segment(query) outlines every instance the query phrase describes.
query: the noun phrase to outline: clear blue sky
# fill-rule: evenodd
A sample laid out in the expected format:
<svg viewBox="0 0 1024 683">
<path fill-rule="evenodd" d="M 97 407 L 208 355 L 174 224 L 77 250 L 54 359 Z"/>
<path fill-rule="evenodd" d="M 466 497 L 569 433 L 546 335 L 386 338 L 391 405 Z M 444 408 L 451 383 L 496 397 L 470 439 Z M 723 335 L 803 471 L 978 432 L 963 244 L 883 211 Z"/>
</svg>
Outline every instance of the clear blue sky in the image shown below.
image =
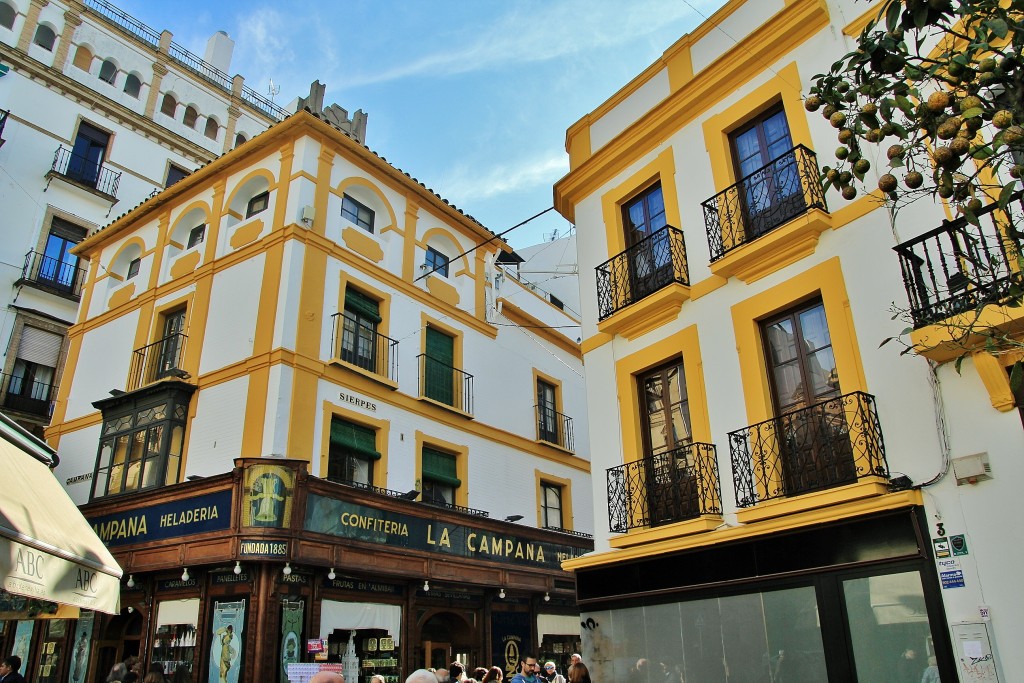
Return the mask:
<svg viewBox="0 0 1024 683">
<path fill-rule="evenodd" d="M 172 31 L 175 41 L 202 57 L 208 37 L 222 29 L 236 41 L 230 72 L 242 74 L 251 88 L 266 94 L 270 78 L 281 88 L 275 100 L 281 106 L 308 92 L 310 82 L 319 78 L 327 87 L 325 102 L 369 113 L 366 145 L 498 233 L 552 205 L 551 186 L 569 170 L 563 141 L 567 127 L 600 104 L 660 56 L 665 49 L 724 4 L 724 0 L 478 0 L 447 1 L 373 0 L 195 1 L 113 0 L 116 5 L 155 29 Z M 541 242 L 544 233 L 566 234 L 570 224 L 553 212 L 506 237 L 517 248 Z"/>
</svg>

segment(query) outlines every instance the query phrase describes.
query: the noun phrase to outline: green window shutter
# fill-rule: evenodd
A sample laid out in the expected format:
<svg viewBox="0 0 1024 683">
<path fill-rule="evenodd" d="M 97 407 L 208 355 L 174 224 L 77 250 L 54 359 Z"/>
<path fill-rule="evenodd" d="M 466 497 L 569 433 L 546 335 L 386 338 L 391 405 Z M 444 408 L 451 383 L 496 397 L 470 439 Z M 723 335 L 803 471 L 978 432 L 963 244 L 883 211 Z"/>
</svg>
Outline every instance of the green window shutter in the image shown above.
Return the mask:
<svg viewBox="0 0 1024 683">
<path fill-rule="evenodd" d="M 428 326 L 426 329 L 426 339 L 425 348 L 426 354 L 435 360 L 445 364 L 449 366 L 453 366 L 454 356 L 454 340 L 451 336 L 447 335 Z"/>
<path fill-rule="evenodd" d="M 330 439 L 330 446 L 339 447 L 354 451 L 365 457 L 377 460 L 382 456 L 376 449 L 376 431 L 332 417 Z"/>
<path fill-rule="evenodd" d="M 424 446 L 422 450 L 422 474 L 424 478 L 458 488 L 461 486 L 461 480 L 457 477 L 456 456 Z"/>
<path fill-rule="evenodd" d="M 454 358 L 454 340 L 451 336 L 447 335 L 428 326 L 426 330 L 425 345 L 425 356 L 423 369 L 424 375 L 424 393 L 427 397 L 448 405 L 454 405 L 454 374 L 452 370 Z"/>
<path fill-rule="evenodd" d="M 378 302 L 350 288 L 346 288 L 345 295 L 345 309 L 355 312 L 364 317 L 376 323 L 380 323 L 382 319 L 380 315 Z"/>
</svg>

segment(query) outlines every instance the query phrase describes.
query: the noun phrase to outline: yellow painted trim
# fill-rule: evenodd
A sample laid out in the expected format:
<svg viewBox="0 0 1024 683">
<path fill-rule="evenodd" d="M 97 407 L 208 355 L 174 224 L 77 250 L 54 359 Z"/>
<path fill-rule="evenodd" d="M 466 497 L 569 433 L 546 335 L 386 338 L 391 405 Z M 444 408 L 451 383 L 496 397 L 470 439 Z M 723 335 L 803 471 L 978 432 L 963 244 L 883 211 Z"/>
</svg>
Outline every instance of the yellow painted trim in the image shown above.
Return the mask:
<svg viewBox="0 0 1024 683">
<path fill-rule="evenodd" d="M 1002 412 L 1012 411 L 1016 406 L 1016 400 L 1010 387 L 1009 376 L 1005 365 L 996 357 L 984 351 L 978 351 L 971 354 L 977 372 L 989 394 L 991 403 L 994 408 Z"/>
<path fill-rule="evenodd" d="M 622 433 L 623 463 L 643 459 L 644 453 L 641 399 L 637 379 L 638 375 L 677 359 L 683 362 L 690 417 L 690 426 L 693 442 L 711 443 L 711 432 L 702 360 L 697 329 L 694 324 L 684 329 L 618 360 L 615 364 L 615 374 Z"/>
<path fill-rule="evenodd" d="M 419 206 L 410 196 L 406 194 L 405 222 L 403 240 L 402 281 L 411 283 L 416 276 L 416 265 L 415 260 L 416 238 Z"/>
<path fill-rule="evenodd" d="M 429 436 L 419 430 L 415 430 L 415 445 L 416 449 L 415 462 L 415 475 L 416 489 L 422 491 L 422 457 L 423 447 L 426 446 L 455 455 L 457 477 L 462 483 L 455 491 L 455 504 L 464 507 L 469 507 L 468 500 L 468 447 L 441 440 L 435 437 Z"/>
<path fill-rule="evenodd" d="M 154 250 L 149 276 L 149 283 L 147 289 L 152 289 L 158 286 L 162 269 L 162 264 L 167 252 L 167 248 L 170 238 L 170 215 L 169 211 L 165 210 L 158 214 L 157 223 L 157 241 Z"/>
<path fill-rule="evenodd" d="M 709 266 L 713 274 L 725 278 L 733 276 L 749 284 L 776 272 L 813 254 L 822 233 L 832 227 L 832 217 L 820 209 L 811 209 L 765 234 L 734 248 Z"/>
<path fill-rule="evenodd" d="M 885 198 L 879 189 L 862 196 L 837 210 L 831 211 L 832 229 L 837 230 L 880 208 L 885 206 Z"/>
<path fill-rule="evenodd" d="M 748 426 L 773 417 L 772 400 L 759 324 L 760 320 L 781 312 L 802 302 L 820 296 L 823 302 L 842 393 L 868 390 L 839 257 L 834 257 L 784 282 L 734 305 L 731 310 L 746 407 Z"/>
<path fill-rule="evenodd" d="M 532 370 L 532 385 L 531 383 L 532 394 L 535 404 L 538 397 L 538 382 L 542 381 L 554 387 L 555 401 L 555 410 L 559 413 L 564 414 L 562 399 L 563 399 L 563 385 L 562 380 L 542 372 L 535 367 Z M 538 433 L 537 438 L 539 441 L 539 418 L 536 413 L 535 408 L 535 429 Z"/>
<path fill-rule="evenodd" d="M 658 154 L 652 161 L 600 197 L 605 228 L 605 236 L 609 259 L 626 250 L 623 216 L 623 205 L 655 184 L 660 182 L 664 199 L 666 220 L 672 227 L 682 228 L 676 188 L 673 148 L 667 148 Z"/>
<path fill-rule="evenodd" d="M 857 500 L 834 506 L 810 510 L 753 524 L 744 524 L 726 527 L 709 533 L 674 537 L 645 545 L 599 553 L 594 553 L 564 561 L 561 568 L 568 571 L 604 566 L 611 563 L 645 558 L 764 536 L 843 520 L 868 514 L 923 506 L 923 493 L 919 490 L 909 490 L 884 495 L 880 497 Z"/>
<path fill-rule="evenodd" d="M 526 331 L 543 339 L 569 353 L 575 358 L 582 359 L 582 352 L 579 344 L 561 334 L 557 330 L 551 329 L 540 320 L 531 315 L 505 298 L 498 298 L 501 305 L 501 314 L 511 322 L 524 327 Z"/>
<path fill-rule="evenodd" d="M 211 202 L 211 212 L 209 217 L 208 230 L 204 246 L 204 263 L 212 263 L 217 254 L 217 249 L 224 220 L 224 214 L 227 206 L 224 201 L 226 190 L 226 176 L 211 179 L 213 198 Z"/>
<path fill-rule="evenodd" d="M 193 272 L 199 264 L 201 257 L 200 251 L 196 250 L 184 254 L 176 258 L 169 268 L 169 275 L 170 279 L 177 279 Z"/>
<path fill-rule="evenodd" d="M 696 518 L 652 528 L 642 528 L 629 531 L 626 535 L 616 536 L 609 539 L 609 545 L 613 548 L 626 548 L 687 536 L 714 531 L 723 525 L 723 518 L 719 515 L 704 515 Z"/>
<path fill-rule="evenodd" d="M 113 265 L 126 250 L 133 246 L 139 246 L 141 252 L 139 258 L 143 258 L 148 251 L 148 247 L 142 237 L 135 235 L 124 241 L 107 261 L 107 265 L 103 269 L 108 277 L 117 277 L 117 279 L 124 280 L 124 274 L 119 274 L 114 272 Z M 101 275 L 99 279 L 104 279 Z"/>
<path fill-rule="evenodd" d="M 451 243 L 455 249 L 463 251 L 460 241 L 455 233 L 446 226 L 436 226 L 426 230 L 417 240 L 417 245 L 425 251 L 430 245 L 431 240 L 438 236 L 440 236 Z M 450 272 L 454 278 L 466 274 L 472 274 L 473 272 L 469 259 L 469 255 L 462 255 L 457 261 L 453 254 L 449 263 Z M 491 251 L 485 248 L 487 254 Z"/>
<path fill-rule="evenodd" d="M 724 286 L 728 283 L 728 279 L 723 277 L 711 274 L 708 278 L 693 284 L 690 292 L 691 300 L 696 300 Z"/>
<path fill-rule="evenodd" d="M 457 307 L 460 302 L 460 297 L 456 288 L 442 277 L 435 274 L 430 274 L 425 278 L 425 282 L 427 290 L 432 296 L 452 307 Z"/>
<path fill-rule="evenodd" d="M 342 231 L 342 239 L 347 247 L 356 253 L 378 264 L 384 259 L 384 251 L 378 242 L 371 236 L 363 230 L 349 226 L 345 226 Z"/>
<path fill-rule="evenodd" d="M 257 240 L 260 236 L 264 229 L 264 223 L 262 219 L 258 217 L 254 217 L 242 223 L 237 227 L 233 231 L 229 241 L 230 246 L 234 249 L 238 249 Z"/>
<path fill-rule="evenodd" d="M 542 484 L 548 484 L 560 487 L 562 492 L 562 528 L 569 530 L 574 530 L 574 517 L 572 509 L 572 479 L 559 477 L 543 472 L 539 469 L 535 469 L 535 486 L 537 505 L 537 526 L 542 529 L 544 523 L 543 514 L 543 497 Z"/>
<path fill-rule="evenodd" d="M 341 180 L 333 191 L 337 196 L 342 197 L 348 188 L 354 186 L 359 186 L 365 188 L 373 193 L 383 205 L 387 212 L 389 223 L 381 226 L 374 225 L 374 231 L 380 233 L 393 228 L 397 225 L 397 220 L 396 213 L 393 206 L 384 193 L 371 179 L 358 176 L 351 176 Z"/>
<path fill-rule="evenodd" d="M 278 181 L 275 177 L 272 170 L 262 167 L 257 167 L 250 170 L 243 176 L 234 182 L 234 186 L 226 198 L 224 204 L 225 212 L 234 215 L 229 208 L 237 195 L 249 181 L 255 178 L 263 178 L 267 180 L 269 186 L 268 192 L 273 193 L 280 188 L 278 186 Z M 188 176 L 171 187 L 173 188 L 192 176 Z M 240 216 L 235 216 L 241 220 L 246 220 Z M 273 201 L 276 209 L 276 196 Z"/>
<path fill-rule="evenodd" d="M 884 3 L 880 0 L 874 3 L 864 12 L 844 27 L 842 32 L 847 36 L 853 38 L 858 38 L 871 21 L 879 18 L 879 13 Z M 880 25 L 884 28 L 884 16 Z"/>
<path fill-rule="evenodd" d="M 675 282 L 617 311 L 609 317 L 598 323 L 598 331 L 610 336 L 619 335 L 628 339 L 633 339 L 660 327 L 676 318 L 685 302 L 690 299 L 690 287 Z"/>
<path fill-rule="evenodd" d="M 286 214 L 291 183 L 287 180 L 291 175 L 295 151 L 295 139 L 293 138 L 280 145 L 278 150 L 279 160 L 278 166 L 279 172 L 279 178 L 276 183 L 277 191 L 274 201 L 272 219 L 270 219 L 270 229 L 275 230 L 281 228 L 287 223 Z M 273 192 L 275 183 L 272 179 L 269 190 Z"/>
<path fill-rule="evenodd" d="M 325 400 L 321 412 L 322 417 L 320 463 L 311 463 L 311 471 L 316 472 L 320 478 L 326 478 L 328 468 L 331 425 L 332 417 L 336 416 L 348 422 L 372 429 L 376 432 L 375 446 L 381 456 L 374 464 L 371 485 L 381 488 L 388 488 L 389 474 L 389 448 L 390 420 L 374 418 L 363 413 L 356 412 L 345 407 Z"/>
<path fill-rule="evenodd" d="M 135 283 L 129 283 L 114 292 L 108 299 L 108 307 L 112 309 L 116 308 L 128 302 L 133 298 L 135 291 Z"/>
<path fill-rule="evenodd" d="M 756 505 L 736 511 L 737 521 L 748 524 L 820 508 L 829 507 L 860 500 L 885 496 L 888 489 L 888 480 L 880 477 L 866 477 L 852 484 L 844 486 L 761 502 Z"/>
<path fill-rule="evenodd" d="M 938 363 L 944 363 L 953 360 L 961 355 L 978 349 L 984 345 L 986 336 L 980 333 L 988 329 L 997 329 L 1001 335 L 1018 337 L 1024 334 L 1024 308 L 1013 308 L 1004 306 L 988 305 L 981 312 L 971 311 L 952 317 L 936 324 L 930 325 L 911 331 L 910 340 L 916 353 Z"/>
</svg>

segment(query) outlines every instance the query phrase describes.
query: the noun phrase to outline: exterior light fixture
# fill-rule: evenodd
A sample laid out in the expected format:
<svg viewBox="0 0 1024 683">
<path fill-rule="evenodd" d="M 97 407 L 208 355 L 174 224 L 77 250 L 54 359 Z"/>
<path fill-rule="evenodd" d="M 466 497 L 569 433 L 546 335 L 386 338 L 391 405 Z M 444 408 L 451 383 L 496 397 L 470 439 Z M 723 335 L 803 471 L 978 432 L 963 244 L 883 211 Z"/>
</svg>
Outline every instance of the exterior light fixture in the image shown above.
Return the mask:
<svg viewBox="0 0 1024 683">
<path fill-rule="evenodd" d="M 331 567 L 330 570 L 327 575 L 328 579 L 333 581 L 336 577 L 337 576 L 335 571 L 333 567 Z"/>
<path fill-rule="evenodd" d="M 545 592 L 544 596 L 544 600 L 545 602 L 549 602 L 550 600 L 550 596 L 549 592 Z"/>
<path fill-rule="evenodd" d="M 187 567 L 185 567 L 181 576 L 181 580 L 185 582 L 189 581 L 190 580 L 190 576 Z"/>
<path fill-rule="evenodd" d="M 235 575 L 239 575 L 242 573 L 242 569 L 239 561 L 236 560 L 236 564 L 234 568 L 233 567 L 233 572 Z"/>
<path fill-rule="evenodd" d="M 128 581 L 127 580 L 126 585 L 128 588 L 132 588 L 136 585 L 134 580 L 133 575 L 130 574 Z"/>
<path fill-rule="evenodd" d="M 499 598 L 504 599 L 506 596 L 505 592 L 503 587 L 502 587 L 499 592 L 498 596 Z"/>
<path fill-rule="evenodd" d="M 427 581 L 426 579 L 423 584 L 423 591 L 425 592 L 429 592 L 430 588 L 428 579 Z"/>
<path fill-rule="evenodd" d="M 291 575 L 292 572 L 292 568 L 290 566 L 290 562 L 286 562 L 286 564 L 283 569 L 282 572 L 285 576 Z"/>
</svg>

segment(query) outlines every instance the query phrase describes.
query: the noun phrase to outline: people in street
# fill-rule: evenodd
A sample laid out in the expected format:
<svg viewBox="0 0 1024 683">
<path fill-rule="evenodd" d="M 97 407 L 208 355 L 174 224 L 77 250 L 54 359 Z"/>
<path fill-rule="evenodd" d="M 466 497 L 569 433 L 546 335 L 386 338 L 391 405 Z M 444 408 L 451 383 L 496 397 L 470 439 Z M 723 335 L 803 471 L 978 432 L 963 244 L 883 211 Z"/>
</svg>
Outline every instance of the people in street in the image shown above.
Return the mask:
<svg viewBox="0 0 1024 683">
<path fill-rule="evenodd" d="M 19 671 L 22 663 L 21 658 L 15 655 L 11 655 L 4 658 L 0 663 L 0 683 L 25 683 L 25 679 Z"/>
<path fill-rule="evenodd" d="M 450 677 L 449 670 L 445 668 L 439 668 L 434 671 L 436 677 L 437 683 L 450 683 Z"/>
<path fill-rule="evenodd" d="M 438 680 L 436 672 L 432 672 L 426 669 L 418 669 L 408 676 L 405 683 L 437 683 Z M 315 683 L 312 680 L 311 683 Z"/>
<path fill-rule="evenodd" d="M 375 674 L 371 676 L 370 683 L 385 683 L 385 679 L 383 675 L 379 674 Z"/>
<path fill-rule="evenodd" d="M 577 653 L 570 654 L 570 666 L 573 664 L 582 663 L 582 659 L 581 655 Z"/>
<path fill-rule="evenodd" d="M 519 668 L 517 672 L 511 679 L 511 683 L 539 683 L 539 664 L 535 656 L 531 654 L 521 654 L 519 662 Z"/>
<path fill-rule="evenodd" d="M 549 683 L 565 683 L 565 677 L 557 672 L 556 664 L 552 661 L 548 661 L 544 664 L 543 671 L 543 675 Z"/>
<path fill-rule="evenodd" d="M 449 676 L 451 683 L 461 683 L 465 677 L 465 669 L 462 663 L 458 661 L 454 661 L 448 666 Z"/>
<path fill-rule="evenodd" d="M 106 679 L 106 683 L 121 683 L 124 679 L 128 671 L 126 665 L 122 662 L 116 662 L 112 667 Z"/>
<path fill-rule="evenodd" d="M 487 672 L 480 681 L 480 683 L 502 683 L 504 675 L 504 673 L 500 666 L 491 666 L 487 671 Z"/>
<path fill-rule="evenodd" d="M 592 683 L 591 680 L 588 668 L 581 662 L 571 665 L 568 670 L 568 677 L 569 683 Z"/>
<path fill-rule="evenodd" d="M 340 672 L 326 671 L 319 671 L 309 679 L 309 683 L 345 683 L 344 677 Z"/>
</svg>

